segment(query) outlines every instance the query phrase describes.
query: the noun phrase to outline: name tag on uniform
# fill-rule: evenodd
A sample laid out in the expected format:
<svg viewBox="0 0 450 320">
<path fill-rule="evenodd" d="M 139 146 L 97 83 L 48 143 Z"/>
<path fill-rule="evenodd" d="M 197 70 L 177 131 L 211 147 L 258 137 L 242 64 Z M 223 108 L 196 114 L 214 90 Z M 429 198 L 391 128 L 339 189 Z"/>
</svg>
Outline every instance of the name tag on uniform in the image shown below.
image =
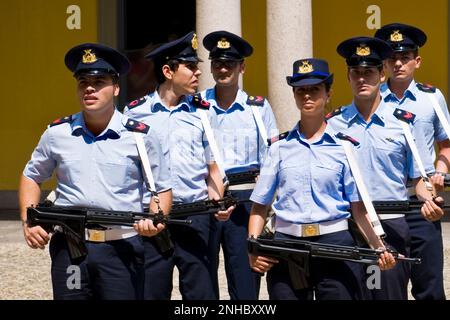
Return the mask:
<svg viewBox="0 0 450 320">
<path fill-rule="evenodd" d="M 89 229 L 87 230 L 88 234 L 88 241 L 97 242 L 105 242 L 106 237 L 105 235 L 105 231 L 101 230 L 93 230 Z"/>
<path fill-rule="evenodd" d="M 320 235 L 319 224 L 303 224 L 302 227 L 302 236 L 305 237 L 310 237 Z"/>
</svg>

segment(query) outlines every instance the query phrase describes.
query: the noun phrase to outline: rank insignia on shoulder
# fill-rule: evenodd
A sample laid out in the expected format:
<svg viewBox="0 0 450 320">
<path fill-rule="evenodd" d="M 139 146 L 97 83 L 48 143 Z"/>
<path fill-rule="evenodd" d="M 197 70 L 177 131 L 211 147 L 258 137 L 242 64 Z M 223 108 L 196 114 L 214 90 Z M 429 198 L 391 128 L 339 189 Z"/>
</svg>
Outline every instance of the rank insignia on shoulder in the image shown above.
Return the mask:
<svg viewBox="0 0 450 320">
<path fill-rule="evenodd" d="M 357 140 L 349 136 L 342 133 L 343 132 L 338 132 L 336 135 L 336 137 L 342 140 L 345 140 L 350 142 L 355 146 L 359 146 L 360 144 Z"/>
<path fill-rule="evenodd" d="M 248 96 L 247 102 L 245 102 L 249 105 L 263 106 L 265 101 L 265 98 L 261 96 Z"/>
<path fill-rule="evenodd" d="M 416 84 L 417 88 L 422 91 L 429 93 L 435 93 L 437 88 L 429 84 L 417 83 Z"/>
<path fill-rule="evenodd" d="M 205 109 L 209 109 L 210 105 L 210 103 L 202 98 L 200 93 L 196 93 L 198 94 L 193 95 L 193 105 L 198 108 Z"/>
<path fill-rule="evenodd" d="M 55 120 L 48 126 L 51 127 L 64 123 L 71 123 L 72 121 L 72 115 L 68 116 L 66 116 Z"/>
<path fill-rule="evenodd" d="M 144 97 L 135 100 L 126 105 L 127 108 L 128 106 L 128 109 L 132 109 L 145 103 L 148 100 Z"/>
<path fill-rule="evenodd" d="M 396 108 L 394 112 L 394 115 L 397 119 L 402 120 L 408 123 L 413 123 L 416 116 L 416 115 L 408 111 L 403 110 L 398 108 Z"/>
<path fill-rule="evenodd" d="M 275 136 L 266 140 L 268 141 L 268 146 L 270 146 L 274 143 L 283 139 L 284 139 L 288 136 L 289 132 L 290 131 L 285 131 L 287 132 L 282 133 L 277 136 Z"/>
<path fill-rule="evenodd" d="M 330 112 L 325 116 L 325 120 L 328 120 L 337 115 L 341 114 L 343 111 L 342 107 L 336 109 L 331 112 Z"/>
<path fill-rule="evenodd" d="M 125 126 L 129 131 L 145 133 L 149 133 L 148 132 L 150 128 L 151 127 L 143 123 L 132 119 L 128 119 L 127 124 L 126 122 Z"/>
</svg>

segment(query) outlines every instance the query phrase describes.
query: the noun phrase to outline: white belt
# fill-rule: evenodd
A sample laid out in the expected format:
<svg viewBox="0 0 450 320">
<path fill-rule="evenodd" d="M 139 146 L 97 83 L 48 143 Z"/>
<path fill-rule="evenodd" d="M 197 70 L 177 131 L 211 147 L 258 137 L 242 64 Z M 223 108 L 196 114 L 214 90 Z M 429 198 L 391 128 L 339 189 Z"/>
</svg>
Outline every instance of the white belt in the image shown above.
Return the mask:
<svg viewBox="0 0 450 320">
<path fill-rule="evenodd" d="M 248 183 L 244 184 L 232 185 L 228 186 L 228 190 L 233 191 L 240 191 L 249 190 L 253 190 L 256 184 L 257 183 Z"/>
<path fill-rule="evenodd" d="M 85 229 L 85 236 L 87 241 L 96 242 L 102 242 L 126 239 L 134 236 L 138 233 L 133 229 L 127 229 L 115 228 L 113 229 L 103 230 Z"/>
<path fill-rule="evenodd" d="M 275 221 L 275 231 L 287 234 L 298 237 L 308 237 L 322 235 L 345 230 L 348 230 L 348 222 L 346 218 L 337 220 L 308 224 L 296 224 L 288 222 L 282 220 L 278 217 Z"/>
<path fill-rule="evenodd" d="M 380 220 L 386 220 L 400 218 L 405 217 L 405 215 L 403 214 L 379 214 L 378 216 Z"/>
</svg>

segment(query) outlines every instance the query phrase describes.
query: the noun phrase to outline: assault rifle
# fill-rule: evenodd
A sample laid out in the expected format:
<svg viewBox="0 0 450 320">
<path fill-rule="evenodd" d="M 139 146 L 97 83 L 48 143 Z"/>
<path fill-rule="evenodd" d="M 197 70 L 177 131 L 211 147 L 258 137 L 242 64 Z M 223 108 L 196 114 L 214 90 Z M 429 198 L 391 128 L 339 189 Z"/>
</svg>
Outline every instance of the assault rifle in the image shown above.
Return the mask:
<svg viewBox="0 0 450 320">
<path fill-rule="evenodd" d="M 256 181 L 257 176 L 261 173 L 259 169 L 254 169 L 244 172 L 227 174 L 228 181 L 230 186 L 234 185 L 245 184 L 255 183 Z"/>
<path fill-rule="evenodd" d="M 178 218 L 187 216 L 209 214 L 214 214 L 221 210 L 225 210 L 232 206 L 236 206 L 237 204 L 245 202 L 249 202 L 251 200 L 239 200 L 230 195 L 225 195 L 222 199 L 218 200 L 208 200 L 200 201 L 189 203 L 178 204 L 174 204 L 170 212 L 170 217 Z"/>
<path fill-rule="evenodd" d="M 252 237 L 248 239 L 248 252 L 253 255 L 268 256 L 288 260 L 294 259 L 299 256 L 307 261 L 310 258 L 321 258 L 338 260 L 354 262 L 366 264 L 377 264 L 377 260 L 383 251 L 378 249 L 374 249 L 320 243 L 306 241 L 302 240 L 280 239 L 270 239 L 258 237 L 256 239 Z M 412 258 L 404 257 L 393 251 L 388 251 L 393 254 L 394 258 L 398 261 L 416 264 L 421 264 L 421 258 Z"/>
<path fill-rule="evenodd" d="M 189 225 L 193 221 L 187 220 L 178 220 L 161 213 L 146 213 L 126 211 L 110 211 L 106 210 L 77 207 L 71 207 L 55 206 L 42 203 L 34 207 L 27 207 L 27 222 L 30 227 L 38 225 L 42 227 L 48 232 L 54 232 L 56 225 L 60 227 L 65 235 L 67 240 L 69 252 L 72 259 L 83 257 L 87 254 L 87 249 L 85 243 L 85 228 L 103 230 L 106 228 L 101 225 L 111 225 L 132 226 L 141 219 L 151 219 L 155 225 L 159 223 L 170 224 Z"/>
</svg>

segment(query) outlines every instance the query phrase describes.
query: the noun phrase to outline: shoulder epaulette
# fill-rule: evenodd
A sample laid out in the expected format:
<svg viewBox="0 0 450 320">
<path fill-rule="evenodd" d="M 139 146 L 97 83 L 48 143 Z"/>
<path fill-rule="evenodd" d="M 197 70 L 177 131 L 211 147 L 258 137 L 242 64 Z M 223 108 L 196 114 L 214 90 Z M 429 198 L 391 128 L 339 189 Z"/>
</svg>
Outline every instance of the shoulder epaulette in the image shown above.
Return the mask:
<svg viewBox="0 0 450 320">
<path fill-rule="evenodd" d="M 198 94 L 193 95 L 193 105 L 197 108 L 205 109 L 209 109 L 210 105 L 210 103 L 202 98 L 200 93 L 196 93 Z"/>
<path fill-rule="evenodd" d="M 345 140 L 351 142 L 354 146 L 358 146 L 360 143 L 355 139 L 350 136 L 346 135 L 341 132 L 338 132 L 336 135 L 336 137 L 342 140 Z"/>
<path fill-rule="evenodd" d="M 340 107 L 329 113 L 325 116 L 325 120 L 328 120 L 337 115 L 341 114 L 343 112 L 343 108 L 341 107 Z"/>
<path fill-rule="evenodd" d="M 246 102 L 248 105 L 263 106 L 265 101 L 265 98 L 261 96 L 248 96 L 247 102 Z"/>
<path fill-rule="evenodd" d="M 437 88 L 429 84 L 417 83 L 416 84 L 417 88 L 422 91 L 429 93 L 435 93 Z"/>
<path fill-rule="evenodd" d="M 396 108 L 394 112 L 394 115 L 397 119 L 402 120 L 409 123 L 413 123 L 416 116 L 416 115 L 408 111 L 397 108 Z"/>
<path fill-rule="evenodd" d="M 285 131 L 287 132 L 282 133 L 277 136 L 267 139 L 268 143 L 268 146 L 270 146 L 274 143 L 281 140 L 286 138 L 288 136 L 289 132 L 290 131 Z"/>
<path fill-rule="evenodd" d="M 144 97 L 141 97 L 143 98 L 137 99 L 135 100 L 130 102 L 130 103 L 125 106 L 130 110 L 145 103 L 148 100 Z"/>
<path fill-rule="evenodd" d="M 150 126 L 146 125 L 146 124 L 132 119 L 128 119 L 128 120 L 124 126 L 130 131 L 144 133 L 148 133 Z"/>
<path fill-rule="evenodd" d="M 48 126 L 51 127 L 62 124 L 63 123 L 70 123 L 74 120 L 73 119 L 72 115 L 68 116 L 66 116 L 55 120 Z"/>
</svg>

